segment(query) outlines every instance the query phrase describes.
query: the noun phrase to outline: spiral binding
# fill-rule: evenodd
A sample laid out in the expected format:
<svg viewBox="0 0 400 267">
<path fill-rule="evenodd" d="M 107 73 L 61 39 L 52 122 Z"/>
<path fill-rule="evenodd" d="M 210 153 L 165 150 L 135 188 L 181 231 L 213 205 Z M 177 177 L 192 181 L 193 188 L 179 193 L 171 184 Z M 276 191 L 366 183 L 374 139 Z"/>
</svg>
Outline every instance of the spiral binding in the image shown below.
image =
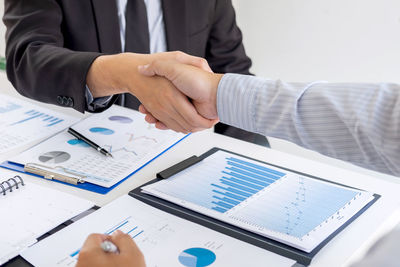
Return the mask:
<svg viewBox="0 0 400 267">
<path fill-rule="evenodd" d="M 0 183 L 0 194 L 6 195 L 7 191 L 12 192 L 13 190 L 13 188 L 18 189 L 19 189 L 19 185 L 23 186 L 25 185 L 23 179 L 18 175 L 14 176 L 14 177 L 4 181 Z"/>
</svg>

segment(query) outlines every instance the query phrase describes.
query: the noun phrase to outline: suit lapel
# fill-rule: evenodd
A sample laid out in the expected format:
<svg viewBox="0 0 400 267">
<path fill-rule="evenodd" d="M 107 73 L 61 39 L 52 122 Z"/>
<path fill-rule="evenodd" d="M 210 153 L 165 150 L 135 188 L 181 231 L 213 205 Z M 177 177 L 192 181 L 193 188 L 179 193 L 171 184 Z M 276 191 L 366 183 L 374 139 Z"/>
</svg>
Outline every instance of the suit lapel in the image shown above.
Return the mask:
<svg viewBox="0 0 400 267">
<path fill-rule="evenodd" d="M 118 17 L 118 12 L 115 0 L 91 0 L 94 12 L 97 29 L 96 28 L 99 41 L 100 52 L 107 53 L 117 53 L 121 52 L 121 48 L 120 31 Z"/>
<path fill-rule="evenodd" d="M 163 15 L 166 31 L 167 47 L 169 51 L 179 50 L 186 52 L 188 48 L 188 44 L 187 21 L 186 16 L 187 18 L 186 0 L 162 0 Z"/>
</svg>

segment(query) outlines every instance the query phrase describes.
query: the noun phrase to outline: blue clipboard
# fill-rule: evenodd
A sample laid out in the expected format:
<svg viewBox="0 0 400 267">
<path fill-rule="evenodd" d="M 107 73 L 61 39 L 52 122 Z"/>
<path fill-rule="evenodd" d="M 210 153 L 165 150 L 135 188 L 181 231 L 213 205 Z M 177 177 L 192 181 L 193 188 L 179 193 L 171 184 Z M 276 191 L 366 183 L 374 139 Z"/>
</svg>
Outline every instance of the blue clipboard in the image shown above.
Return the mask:
<svg viewBox="0 0 400 267">
<path fill-rule="evenodd" d="M 150 160 L 141 166 L 126 177 L 114 185 L 110 187 L 104 187 L 94 184 L 87 182 L 80 184 L 76 185 L 67 183 L 61 181 L 53 180 L 52 181 L 60 183 L 67 185 L 101 194 L 106 194 L 113 189 L 137 172 L 169 150 L 174 146 L 189 136 L 191 134 L 188 134 L 170 146 Z M 2 163 L 1 162 L 0 167 L 11 170 L 19 172 L 24 173 L 41 178 L 41 179 L 45 179 L 45 177 L 30 173 L 24 171 L 24 165 L 22 164 L 6 161 Z"/>
</svg>

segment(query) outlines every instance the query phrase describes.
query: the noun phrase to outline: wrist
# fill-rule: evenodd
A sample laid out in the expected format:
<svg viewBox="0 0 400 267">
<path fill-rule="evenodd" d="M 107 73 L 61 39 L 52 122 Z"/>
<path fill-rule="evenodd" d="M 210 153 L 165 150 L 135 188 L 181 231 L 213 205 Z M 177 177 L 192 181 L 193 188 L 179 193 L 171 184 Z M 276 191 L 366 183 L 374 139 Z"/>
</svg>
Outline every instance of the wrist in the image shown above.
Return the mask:
<svg viewBox="0 0 400 267">
<path fill-rule="evenodd" d="M 86 83 L 88 87 L 94 98 L 109 96 L 125 92 L 123 88 L 119 86 L 119 83 L 114 74 L 114 66 L 118 63 L 117 55 L 106 55 L 98 57 L 94 60 L 88 72 L 86 79 Z"/>
<path fill-rule="evenodd" d="M 146 87 L 146 83 L 149 78 L 145 77 L 138 72 L 138 66 L 146 65 L 152 62 L 154 56 L 150 54 L 123 53 L 111 57 L 107 64 L 109 71 L 110 69 L 112 83 L 115 89 L 120 91 L 122 93 L 130 93 L 136 96 Z"/>
<path fill-rule="evenodd" d="M 211 88 L 210 93 L 210 100 L 209 100 L 212 105 L 212 107 L 215 112 L 216 116 L 218 116 L 217 109 L 217 97 L 218 87 L 221 80 L 223 76 L 223 74 L 218 74 L 212 73 L 211 76 L 211 80 L 210 78 L 211 83 L 210 88 Z"/>
</svg>

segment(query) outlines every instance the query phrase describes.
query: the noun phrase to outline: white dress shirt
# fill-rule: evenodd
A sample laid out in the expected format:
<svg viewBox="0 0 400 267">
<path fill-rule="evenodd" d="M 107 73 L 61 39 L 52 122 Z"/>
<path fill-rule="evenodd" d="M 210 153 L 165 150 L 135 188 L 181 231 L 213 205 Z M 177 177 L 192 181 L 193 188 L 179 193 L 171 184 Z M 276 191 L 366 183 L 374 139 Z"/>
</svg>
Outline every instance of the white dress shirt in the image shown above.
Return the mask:
<svg viewBox="0 0 400 267">
<path fill-rule="evenodd" d="M 400 86 L 396 84 L 384 84 L 338 83 L 316 82 L 308 84 L 302 83 L 287 83 L 277 80 L 270 80 L 249 76 L 233 74 L 227 74 L 222 77 L 218 90 L 217 103 L 219 117 L 221 122 L 264 135 L 284 139 L 325 155 L 346 161 L 373 170 L 394 175 L 400 176 Z"/>
</svg>

